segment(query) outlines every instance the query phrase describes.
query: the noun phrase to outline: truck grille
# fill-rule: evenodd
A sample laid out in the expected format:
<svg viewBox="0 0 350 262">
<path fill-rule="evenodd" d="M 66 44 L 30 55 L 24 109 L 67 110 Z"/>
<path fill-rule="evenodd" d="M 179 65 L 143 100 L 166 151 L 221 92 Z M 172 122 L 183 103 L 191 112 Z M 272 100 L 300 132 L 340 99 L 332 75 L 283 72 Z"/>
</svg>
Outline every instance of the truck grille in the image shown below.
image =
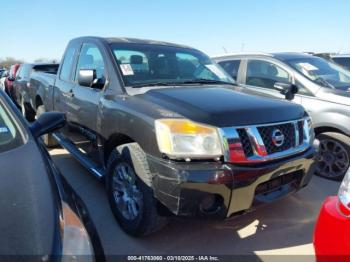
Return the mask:
<svg viewBox="0 0 350 262">
<path fill-rule="evenodd" d="M 268 154 L 271 154 L 289 149 L 295 145 L 295 131 L 293 123 L 287 123 L 285 124 L 284 124 L 269 126 L 258 127 L 258 130 L 261 136 L 265 146 Z M 278 146 L 274 145 L 272 140 L 273 132 L 276 130 L 280 130 L 282 133 L 284 137 L 284 141 L 282 145 Z"/>
<path fill-rule="evenodd" d="M 304 121 L 298 121 L 298 125 L 299 137 L 299 143 L 300 145 L 303 141 L 304 137 L 303 131 L 304 125 Z"/>
<path fill-rule="evenodd" d="M 223 130 L 229 146 L 235 144 L 235 147 L 229 147 L 229 151 L 227 159 L 232 162 L 243 163 L 261 162 L 269 159 L 278 158 L 305 150 L 309 147 L 309 136 L 305 137 L 305 134 L 309 133 L 310 135 L 309 125 L 303 125 L 307 118 L 299 120 L 266 125 L 252 126 L 234 128 L 226 128 Z M 241 149 L 237 148 L 237 144 L 241 145 Z M 235 158 L 235 154 L 240 156 Z"/>
<path fill-rule="evenodd" d="M 245 130 L 246 129 L 237 129 L 238 134 L 240 138 L 243 148 L 244 152 L 246 156 L 246 157 L 250 157 L 254 154 L 253 149 L 248 136 Z"/>
</svg>

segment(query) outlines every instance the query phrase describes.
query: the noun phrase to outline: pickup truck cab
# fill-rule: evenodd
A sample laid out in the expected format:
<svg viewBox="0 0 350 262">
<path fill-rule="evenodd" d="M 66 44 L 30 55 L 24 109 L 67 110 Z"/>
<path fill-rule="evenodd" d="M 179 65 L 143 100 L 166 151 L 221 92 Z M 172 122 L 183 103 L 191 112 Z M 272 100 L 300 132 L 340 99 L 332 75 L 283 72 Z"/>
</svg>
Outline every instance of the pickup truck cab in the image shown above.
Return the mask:
<svg viewBox="0 0 350 262">
<path fill-rule="evenodd" d="M 313 136 L 310 119 L 302 107 L 293 103 L 262 98 L 234 91 L 234 81 L 216 64 L 208 56 L 193 48 L 163 42 L 125 38 L 82 37 L 73 40 L 69 43 L 62 60 L 57 75 L 39 72 L 32 74 L 30 84 L 37 94 L 28 101 L 38 116 L 46 111 L 58 111 L 66 113 L 68 124 L 64 131 L 45 138 L 47 145 L 52 146 L 56 140 L 84 165 L 92 174 L 105 181 L 111 208 L 121 227 L 128 233 L 136 236 L 150 234 L 166 223 L 169 216 L 225 218 L 243 213 L 259 205 L 273 201 L 294 192 L 307 185 L 312 175 L 311 169 L 314 155 Z"/>
</svg>

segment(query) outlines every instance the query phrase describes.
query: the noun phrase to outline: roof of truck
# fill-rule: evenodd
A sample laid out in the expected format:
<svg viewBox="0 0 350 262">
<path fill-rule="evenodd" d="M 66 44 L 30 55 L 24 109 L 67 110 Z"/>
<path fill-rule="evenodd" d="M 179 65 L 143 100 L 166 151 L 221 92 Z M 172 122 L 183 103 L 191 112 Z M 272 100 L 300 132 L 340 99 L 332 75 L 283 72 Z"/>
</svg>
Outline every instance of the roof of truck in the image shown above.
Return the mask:
<svg viewBox="0 0 350 262">
<path fill-rule="evenodd" d="M 177 47 L 182 48 L 187 48 L 194 49 L 191 47 L 187 46 L 173 43 L 162 41 L 153 40 L 145 39 L 132 38 L 124 37 L 104 37 L 90 36 L 86 36 L 84 37 L 80 37 L 73 40 L 84 39 L 90 39 L 103 40 L 110 44 L 117 43 L 124 43 L 143 44 L 161 45 Z"/>
</svg>

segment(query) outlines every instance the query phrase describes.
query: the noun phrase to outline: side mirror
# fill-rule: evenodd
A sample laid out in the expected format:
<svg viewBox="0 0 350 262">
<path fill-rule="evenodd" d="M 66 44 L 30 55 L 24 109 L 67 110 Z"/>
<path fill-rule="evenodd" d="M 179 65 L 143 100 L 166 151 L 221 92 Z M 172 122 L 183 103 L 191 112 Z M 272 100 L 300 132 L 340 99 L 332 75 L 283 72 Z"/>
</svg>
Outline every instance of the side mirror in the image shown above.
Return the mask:
<svg viewBox="0 0 350 262">
<path fill-rule="evenodd" d="M 88 69 L 80 69 L 78 75 L 78 81 L 79 85 L 88 87 L 92 87 L 94 83 L 96 80 L 96 70 Z"/>
<path fill-rule="evenodd" d="M 49 112 L 42 114 L 30 127 L 31 133 L 32 131 L 33 136 L 37 138 L 45 134 L 53 132 L 63 127 L 65 127 L 64 126 L 66 122 L 66 118 L 64 113 L 54 112 Z"/>
<path fill-rule="evenodd" d="M 274 88 L 279 91 L 280 91 L 281 94 L 285 95 L 285 98 L 288 100 L 293 100 L 296 93 L 298 93 L 299 89 L 298 88 L 295 84 L 284 83 L 280 82 L 276 82 L 274 85 Z"/>
</svg>

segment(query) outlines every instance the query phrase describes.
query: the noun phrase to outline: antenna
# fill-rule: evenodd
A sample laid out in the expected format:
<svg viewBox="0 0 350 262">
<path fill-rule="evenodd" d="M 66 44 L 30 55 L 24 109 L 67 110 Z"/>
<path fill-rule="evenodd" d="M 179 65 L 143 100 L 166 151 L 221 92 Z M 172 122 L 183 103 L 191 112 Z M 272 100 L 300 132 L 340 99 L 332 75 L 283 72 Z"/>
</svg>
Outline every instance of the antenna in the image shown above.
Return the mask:
<svg viewBox="0 0 350 262">
<path fill-rule="evenodd" d="M 226 48 L 223 46 L 222 47 L 223 49 L 226 54 L 228 53 Z"/>
<path fill-rule="evenodd" d="M 342 47 L 338 50 L 337 54 L 340 54 L 343 49 L 343 47 Z"/>
</svg>

